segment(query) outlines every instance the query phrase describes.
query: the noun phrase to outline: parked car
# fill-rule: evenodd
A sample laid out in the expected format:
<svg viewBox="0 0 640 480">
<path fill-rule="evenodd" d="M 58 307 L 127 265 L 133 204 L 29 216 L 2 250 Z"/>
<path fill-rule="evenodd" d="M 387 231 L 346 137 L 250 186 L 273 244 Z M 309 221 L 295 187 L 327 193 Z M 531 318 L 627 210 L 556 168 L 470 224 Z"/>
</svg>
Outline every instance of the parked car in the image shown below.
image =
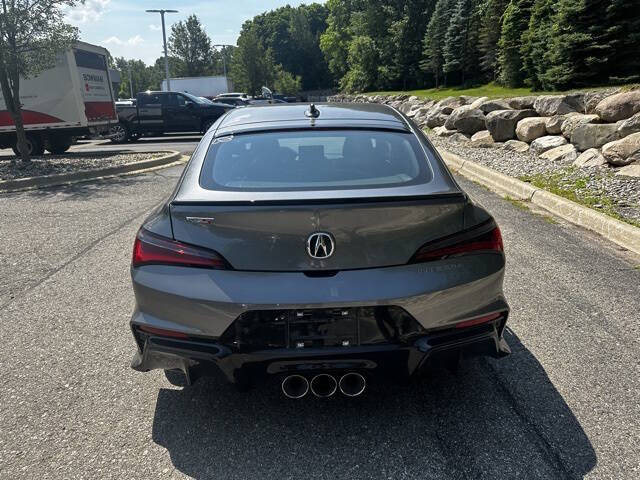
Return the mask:
<svg viewBox="0 0 640 480">
<path fill-rule="evenodd" d="M 111 129 L 111 140 L 115 143 L 123 143 L 131 139 L 136 139 L 143 135 L 152 136 L 166 133 L 181 132 L 199 132 L 204 133 L 219 117 L 232 108 L 230 105 L 212 102 L 186 93 L 178 92 L 157 92 L 150 91 L 137 94 L 135 105 L 117 105 L 118 123 Z"/>
<path fill-rule="evenodd" d="M 76 137 L 92 136 L 108 132 L 111 125 L 117 121 L 112 88 L 106 59 L 108 54 L 107 50 L 102 47 L 78 41 L 74 47 L 58 56 L 55 66 L 29 78 L 20 78 L 20 99 L 22 103 L 22 114 L 27 137 L 27 146 L 32 155 L 44 154 L 45 149 L 54 154 L 62 153 L 69 149 Z M 0 96 L 0 148 L 12 148 L 18 156 L 15 125 L 5 106 L 4 97 Z"/>
<path fill-rule="evenodd" d="M 248 100 L 248 104 L 251 105 L 260 105 L 279 104 L 288 103 L 283 100 L 279 99 L 263 98 L 256 98 Z"/>
<path fill-rule="evenodd" d="M 222 93 L 216 96 L 216 99 L 223 98 L 240 98 L 247 99 L 249 98 L 247 94 L 246 93 L 238 92 L 228 92 L 226 93 Z"/>
<path fill-rule="evenodd" d="M 223 103 L 237 107 L 250 105 L 248 99 L 244 99 L 240 97 L 223 97 L 217 96 L 213 101 L 220 103 Z"/>
<path fill-rule="evenodd" d="M 382 375 L 408 379 L 439 358 L 456 363 L 461 353 L 501 356 L 510 352 L 503 336 L 509 310 L 503 291 L 505 260 L 500 230 L 492 216 L 461 189 L 424 133 L 408 117 L 386 105 L 342 103 L 315 107 L 301 104 L 249 107 L 228 112 L 202 138 L 171 197 L 144 222 L 135 239 L 131 270 L 136 306 L 130 322 L 137 349 L 131 366 L 137 370 L 182 370 L 188 382 L 219 369 L 229 380 L 245 388 L 261 376 L 274 380 L 288 398 L 301 398 L 309 392 L 326 398 L 339 391 L 348 396 L 362 395 L 369 380 Z"/>
</svg>

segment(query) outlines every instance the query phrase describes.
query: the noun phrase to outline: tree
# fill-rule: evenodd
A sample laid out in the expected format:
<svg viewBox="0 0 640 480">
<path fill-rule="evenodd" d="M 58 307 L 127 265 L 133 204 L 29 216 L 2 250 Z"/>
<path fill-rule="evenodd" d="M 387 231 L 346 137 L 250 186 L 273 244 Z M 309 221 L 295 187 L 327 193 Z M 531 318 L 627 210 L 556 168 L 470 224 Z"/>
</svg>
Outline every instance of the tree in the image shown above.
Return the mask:
<svg viewBox="0 0 640 480">
<path fill-rule="evenodd" d="M 423 84 L 423 73 L 419 66 L 422 56 L 422 42 L 426 29 L 435 7 L 435 0 L 407 0 L 401 9 L 390 9 L 395 19 L 389 28 L 388 33 L 389 54 L 388 56 L 393 75 L 387 76 L 389 84 L 405 89 Z M 400 44 L 403 48 L 396 48 Z"/>
<path fill-rule="evenodd" d="M 154 65 L 148 66 L 141 60 L 128 60 L 123 57 L 116 57 L 114 60 L 114 65 L 121 75 L 121 82 L 120 89 L 118 93 L 118 98 L 129 98 L 132 91 L 134 96 L 139 92 L 147 90 L 159 90 L 163 79 L 165 78 L 163 57 L 157 59 Z M 173 57 L 169 57 L 171 71 L 174 71 L 174 61 Z M 132 88 L 128 82 L 131 77 Z"/>
<path fill-rule="evenodd" d="M 535 0 L 531 12 L 528 29 L 523 33 L 522 38 L 521 54 L 524 76 L 524 82 L 535 90 L 545 89 L 550 87 L 545 80 L 544 75 L 550 63 L 551 42 L 553 25 L 554 8 L 557 0 Z"/>
<path fill-rule="evenodd" d="M 328 0 L 327 3 L 329 14 L 327 18 L 327 27 L 320 37 L 320 47 L 328 64 L 328 67 L 335 79 L 341 79 L 347 74 L 349 67 L 347 62 L 349 43 L 352 37 L 350 27 L 351 13 L 353 9 L 353 0 Z"/>
<path fill-rule="evenodd" d="M 348 60 L 349 70 L 341 82 L 342 89 L 348 92 L 361 92 L 370 90 L 376 85 L 379 60 L 375 45 L 372 39 L 367 36 L 357 36 L 352 41 L 349 47 Z"/>
<path fill-rule="evenodd" d="M 640 82 L 640 55 L 638 54 L 640 46 L 640 2 L 627 0 L 611 0 L 606 10 L 606 28 L 602 40 L 608 45 L 610 53 L 608 60 L 608 74 L 610 81 L 619 83 Z"/>
<path fill-rule="evenodd" d="M 511 0 L 504 13 L 501 31 L 501 37 L 499 41 L 499 56 L 500 78 L 503 83 L 510 87 L 522 86 L 524 76 L 522 70 L 522 59 L 521 55 L 522 41 L 522 35 L 528 29 L 531 9 L 534 0 Z M 575 0 L 567 0 L 571 2 L 575 2 Z"/>
<path fill-rule="evenodd" d="M 550 60 L 550 65 L 542 77 L 543 81 L 554 88 L 568 88 L 574 86 L 585 86 L 609 82 L 612 77 L 621 76 L 621 80 L 635 78 L 640 74 L 640 61 L 638 53 L 640 34 L 640 4 L 632 0 L 582 0 L 578 2 L 567 0 L 559 0 L 553 20 Z"/>
<path fill-rule="evenodd" d="M 273 84 L 274 88 L 277 93 L 292 95 L 297 95 L 301 88 L 301 76 L 295 76 L 289 72 L 285 71 L 282 65 L 275 65 L 274 80 Z"/>
<path fill-rule="evenodd" d="M 14 0 L 12 1 L 2 1 L 2 8 L 0 12 L 0 84 L 6 107 L 16 127 L 17 148 L 24 163 L 30 161 L 26 134 L 24 128 L 20 98 L 20 79 L 33 76 L 54 65 L 59 54 L 71 47 L 78 37 L 78 29 L 64 22 L 64 8 L 77 4 L 76 0 Z"/>
<path fill-rule="evenodd" d="M 509 0 L 488 0 L 484 9 L 481 21 L 479 36 L 480 65 L 487 79 L 496 81 L 499 73 L 498 52 L 498 44 L 501 32 L 502 18 Z"/>
<path fill-rule="evenodd" d="M 184 69 L 180 76 L 188 76 L 195 77 L 209 75 L 212 69 L 211 61 L 212 57 L 211 42 L 196 14 L 191 14 L 186 21 L 180 21 L 172 25 L 170 38 L 168 44 L 168 48 L 172 55 L 182 61 Z"/>
<path fill-rule="evenodd" d="M 267 50 L 261 42 L 253 25 L 248 21 L 243 26 L 241 34 L 238 39 L 236 48 L 231 68 L 231 77 L 237 89 L 246 90 L 249 94 L 254 95 L 258 94 L 262 86 L 269 84 L 273 77 L 274 67 L 275 69 L 271 50 Z"/>
<path fill-rule="evenodd" d="M 474 31 L 472 24 L 474 16 L 474 4 L 473 0 L 458 0 L 453 11 L 445 37 L 445 43 L 443 51 L 444 63 L 443 68 L 444 74 L 449 74 L 459 72 L 461 80 L 461 84 L 465 82 L 465 77 L 472 66 L 474 57 L 477 58 L 477 52 L 475 48 L 474 43 L 471 39 L 478 30 Z"/>
<path fill-rule="evenodd" d="M 445 40 L 454 4 L 454 0 L 438 0 L 433 14 L 427 28 L 423 43 L 423 60 L 420 65 L 423 70 L 434 75 L 436 89 L 440 86 L 440 79 L 443 72 L 443 66 L 445 62 L 443 53 L 444 51 Z"/>
<path fill-rule="evenodd" d="M 327 27 L 328 9 L 324 6 L 316 3 L 297 7 L 285 6 L 262 14 L 255 17 L 250 24 L 255 31 L 264 48 L 272 51 L 274 64 L 281 64 L 284 70 L 302 78 L 302 88 L 307 90 L 332 86 L 333 82 L 327 63 L 320 48 L 320 35 Z"/>
</svg>

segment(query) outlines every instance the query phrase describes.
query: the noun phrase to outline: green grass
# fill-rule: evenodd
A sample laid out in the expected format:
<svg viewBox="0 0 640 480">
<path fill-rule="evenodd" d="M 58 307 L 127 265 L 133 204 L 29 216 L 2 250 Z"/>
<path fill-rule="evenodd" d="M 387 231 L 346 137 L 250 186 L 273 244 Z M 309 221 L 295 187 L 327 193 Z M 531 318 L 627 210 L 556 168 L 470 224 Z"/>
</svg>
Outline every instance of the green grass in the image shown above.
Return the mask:
<svg viewBox="0 0 640 480">
<path fill-rule="evenodd" d="M 498 85 L 494 83 L 484 85 L 470 88 L 456 87 L 449 88 L 427 89 L 407 91 L 390 91 L 368 92 L 365 95 L 391 95 L 402 94 L 413 95 L 438 100 L 451 96 L 459 96 L 463 95 L 479 97 L 485 96 L 491 98 L 504 98 L 533 95 L 555 94 L 566 93 L 557 91 L 555 92 L 533 91 L 529 88 L 510 88 Z M 583 88 L 578 90 L 595 90 L 615 87 L 612 85 L 608 86 Z M 623 89 L 632 89 L 639 85 L 625 85 Z M 573 91 L 577 90 L 569 90 L 568 92 Z"/>
<path fill-rule="evenodd" d="M 615 208 L 616 205 L 612 198 L 602 193 L 596 193 L 586 188 L 588 177 L 579 177 L 568 182 L 563 179 L 563 172 L 559 172 L 552 174 L 542 174 L 528 175 L 517 177 L 522 181 L 528 182 L 537 187 L 548 191 L 562 197 L 588 207 L 634 226 L 640 227 L 640 222 L 627 219 L 620 215 Z M 568 171 L 572 173 L 575 167 L 570 167 Z"/>
<path fill-rule="evenodd" d="M 517 208 L 521 210 L 529 210 L 529 208 L 523 201 L 515 199 L 509 196 L 505 196 L 504 198 L 510 203 Z"/>
</svg>

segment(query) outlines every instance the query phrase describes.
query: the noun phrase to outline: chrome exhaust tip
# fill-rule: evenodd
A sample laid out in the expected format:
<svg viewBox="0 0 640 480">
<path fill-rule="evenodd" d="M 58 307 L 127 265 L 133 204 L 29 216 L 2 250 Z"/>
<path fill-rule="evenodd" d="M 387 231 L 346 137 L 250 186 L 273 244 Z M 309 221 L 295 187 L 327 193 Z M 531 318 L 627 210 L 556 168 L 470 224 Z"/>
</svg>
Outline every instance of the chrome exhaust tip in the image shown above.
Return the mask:
<svg viewBox="0 0 640 480">
<path fill-rule="evenodd" d="M 355 397 L 361 395 L 365 391 L 366 385 L 366 379 L 360 374 L 355 372 L 351 372 L 344 375 L 340 378 L 339 385 L 340 391 L 345 395 L 351 397 Z"/>
<path fill-rule="evenodd" d="M 337 390 L 337 382 L 335 378 L 331 375 L 327 374 L 320 374 L 315 376 L 314 376 L 310 383 L 310 387 L 313 394 L 318 397 L 324 398 L 332 396 Z"/>
<path fill-rule="evenodd" d="M 302 398 L 308 393 L 309 389 L 309 384 L 308 380 L 304 377 L 300 375 L 288 375 L 282 382 L 281 387 L 284 394 L 287 398 L 296 399 Z"/>
</svg>

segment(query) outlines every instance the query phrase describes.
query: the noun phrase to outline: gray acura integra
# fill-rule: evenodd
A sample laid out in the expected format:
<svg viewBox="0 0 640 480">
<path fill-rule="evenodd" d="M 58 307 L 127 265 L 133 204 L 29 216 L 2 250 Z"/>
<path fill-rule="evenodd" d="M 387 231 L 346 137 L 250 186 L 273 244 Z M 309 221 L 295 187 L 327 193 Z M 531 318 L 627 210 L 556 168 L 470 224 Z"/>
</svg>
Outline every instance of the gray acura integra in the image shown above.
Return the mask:
<svg viewBox="0 0 640 480">
<path fill-rule="evenodd" d="M 456 363 L 461 351 L 499 356 L 509 353 L 503 334 L 509 309 L 503 293 L 504 255 L 500 231 L 490 214 L 462 191 L 427 138 L 411 120 L 389 106 L 366 104 L 288 104 L 234 109 L 220 118 L 201 139 L 170 198 L 144 222 L 135 239 L 131 273 L 137 303 L 130 324 L 138 347 L 132 365 L 135 370 L 182 370 L 188 383 L 217 370 L 242 388 L 260 379 L 274 379 L 287 397 L 300 398 L 309 393 L 326 398 L 339 391 L 348 396 L 360 395 L 372 379 L 384 374 L 408 379 L 438 359 Z"/>
</svg>

